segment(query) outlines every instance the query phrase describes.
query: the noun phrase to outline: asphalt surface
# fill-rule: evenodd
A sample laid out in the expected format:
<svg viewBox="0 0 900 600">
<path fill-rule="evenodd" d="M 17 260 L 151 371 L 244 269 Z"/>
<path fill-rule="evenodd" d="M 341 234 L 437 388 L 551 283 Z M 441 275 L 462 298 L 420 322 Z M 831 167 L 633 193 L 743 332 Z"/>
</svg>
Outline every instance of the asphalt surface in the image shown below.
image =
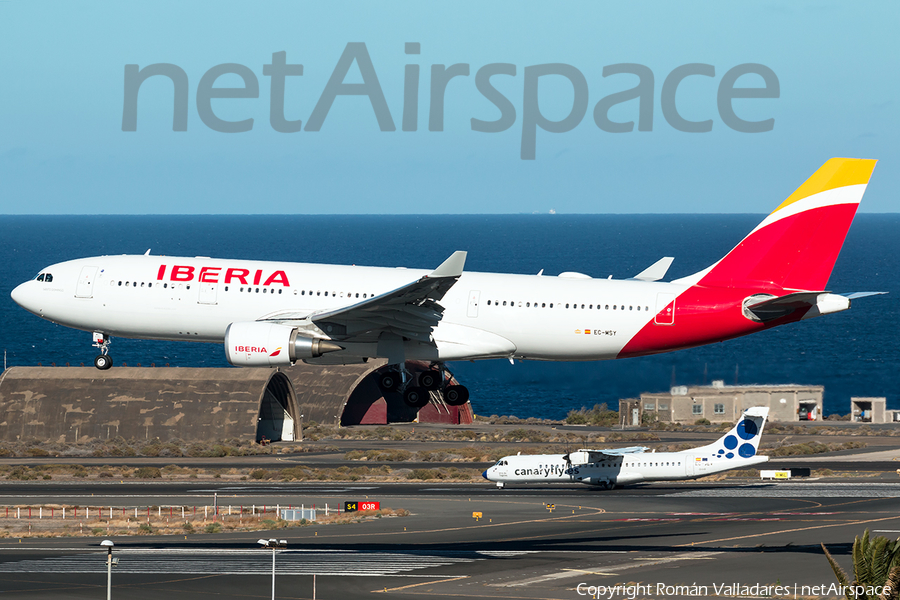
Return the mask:
<svg viewBox="0 0 900 600">
<path fill-rule="evenodd" d="M 813 480 L 771 483 L 750 482 L 653 484 L 604 492 L 576 486 L 536 486 L 498 490 L 489 485 L 415 484 L 244 484 L 240 485 L 107 483 L 2 484 L 0 502 L 79 502 L 114 506 L 198 502 L 217 492 L 220 502 L 319 504 L 368 499 L 413 512 L 409 517 L 384 518 L 348 525 L 320 525 L 282 530 L 204 535 L 114 538 L 120 563 L 113 572 L 113 596 L 132 598 L 263 598 L 271 595 L 271 551 L 256 549 L 257 537 L 287 539 L 288 549 L 276 554 L 277 598 L 311 598 L 314 573 L 317 598 L 353 599 L 378 597 L 585 598 L 586 586 L 606 586 L 638 582 L 651 587 L 637 591 L 636 597 L 727 597 L 721 586 L 735 583 L 788 586 L 790 595 L 819 596 L 803 586 L 829 585 L 835 580 L 818 544 L 823 541 L 847 569 L 851 540 L 867 527 L 895 539 L 900 533 L 900 480 L 894 475 L 875 480 Z M 0 539 L 0 591 L 4 598 L 97 598 L 106 591 L 105 553 L 97 546 L 101 538 Z M 626 589 L 611 596 L 628 599 Z"/>
</svg>

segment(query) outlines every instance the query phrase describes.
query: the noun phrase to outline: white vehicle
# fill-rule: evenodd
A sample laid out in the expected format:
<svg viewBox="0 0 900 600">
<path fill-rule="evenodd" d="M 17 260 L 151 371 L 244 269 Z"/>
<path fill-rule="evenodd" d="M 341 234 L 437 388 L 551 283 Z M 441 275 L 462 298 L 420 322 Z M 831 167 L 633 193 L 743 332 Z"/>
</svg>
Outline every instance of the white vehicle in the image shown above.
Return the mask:
<svg viewBox="0 0 900 600">
<path fill-rule="evenodd" d="M 733 469 L 747 468 L 768 461 L 768 457 L 756 454 L 769 409 L 765 407 L 754 407 L 744 411 L 741 420 L 727 433 L 712 444 L 679 452 L 648 452 L 646 447 L 596 450 L 583 449 L 565 454 L 541 455 L 516 455 L 504 457 L 484 472 L 483 477 L 503 488 L 506 484 L 521 483 L 581 483 L 610 489 L 616 486 L 643 482 L 693 479 Z"/>
<path fill-rule="evenodd" d="M 837 295 L 824 289 L 875 165 L 875 160 L 830 159 L 727 255 L 704 271 L 670 282 L 661 282 L 673 259 L 666 257 L 628 280 L 598 279 L 570 271 L 554 276 L 463 272 L 466 252 L 456 251 L 434 271 L 390 268 L 217 259 L 122 255 L 86 258 L 54 264 L 11 291 L 13 300 L 29 311 L 52 322 L 93 333 L 94 346 L 101 350 L 93 364 L 103 370 L 114 364 L 108 350 L 111 336 L 163 340 L 187 340 L 223 344 L 228 361 L 235 366 L 287 366 L 298 360 L 345 365 L 381 356 L 395 367 L 381 374 L 382 389 L 402 391 L 408 404 L 423 407 L 429 396 L 424 390 L 443 389 L 446 402 L 464 404 L 469 394 L 463 386 L 448 386 L 444 361 L 486 359 L 570 361 L 615 359 L 659 353 L 717 342 L 792 322 L 848 309 L 851 299 L 868 294 Z M 435 367 L 413 380 L 405 368 L 405 360 L 429 361 Z"/>
</svg>

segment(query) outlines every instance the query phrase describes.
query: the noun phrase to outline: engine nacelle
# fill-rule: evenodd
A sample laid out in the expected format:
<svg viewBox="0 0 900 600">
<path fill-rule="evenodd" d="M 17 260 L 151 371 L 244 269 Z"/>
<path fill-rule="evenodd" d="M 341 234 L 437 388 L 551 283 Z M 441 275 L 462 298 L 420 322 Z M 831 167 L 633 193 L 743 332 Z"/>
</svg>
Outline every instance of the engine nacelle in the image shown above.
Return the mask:
<svg viewBox="0 0 900 600">
<path fill-rule="evenodd" d="M 225 348 L 227 360 L 234 366 L 251 367 L 272 367 L 289 366 L 300 359 L 319 357 L 328 352 L 343 350 L 341 346 L 330 341 L 307 337 L 299 334 L 298 330 L 289 326 L 274 323 L 258 322 L 239 322 L 228 325 L 225 336 Z"/>
</svg>

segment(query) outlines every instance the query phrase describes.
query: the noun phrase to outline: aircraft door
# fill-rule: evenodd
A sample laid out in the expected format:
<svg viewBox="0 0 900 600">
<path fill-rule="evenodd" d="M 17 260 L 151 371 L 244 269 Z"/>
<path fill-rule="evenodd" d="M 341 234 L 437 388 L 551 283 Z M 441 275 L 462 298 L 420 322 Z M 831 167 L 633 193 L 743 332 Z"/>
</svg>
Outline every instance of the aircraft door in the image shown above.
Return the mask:
<svg viewBox="0 0 900 600">
<path fill-rule="evenodd" d="M 218 283 L 213 283 L 201 282 L 199 285 L 199 295 L 198 304 L 204 304 L 213 305 L 217 304 L 217 291 Z"/>
<path fill-rule="evenodd" d="M 689 455 L 685 457 L 685 475 L 689 477 L 693 476 L 694 472 L 694 465 L 695 457 Z"/>
<path fill-rule="evenodd" d="M 92 298 L 93 294 L 93 287 L 98 269 L 98 267 L 92 266 L 86 266 L 82 268 L 77 284 L 75 296 L 78 298 Z"/>
<path fill-rule="evenodd" d="M 654 323 L 658 325 L 673 325 L 675 316 L 675 294 L 667 293 L 657 293 L 656 314 L 654 318 Z"/>
<path fill-rule="evenodd" d="M 478 309 L 480 298 L 480 291 L 472 290 L 469 294 L 467 314 L 468 317 L 475 318 L 478 316 Z"/>
</svg>

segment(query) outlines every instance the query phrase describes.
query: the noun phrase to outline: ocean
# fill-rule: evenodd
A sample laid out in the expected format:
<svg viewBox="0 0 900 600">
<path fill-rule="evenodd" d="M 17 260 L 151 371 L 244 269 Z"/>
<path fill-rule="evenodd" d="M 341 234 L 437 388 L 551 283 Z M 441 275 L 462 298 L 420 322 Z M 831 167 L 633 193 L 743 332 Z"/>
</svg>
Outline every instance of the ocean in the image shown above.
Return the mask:
<svg viewBox="0 0 900 600">
<path fill-rule="evenodd" d="M 456 250 L 468 250 L 467 270 L 553 275 L 573 270 L 598 278 L 630 278 L 663 256 L 676 257 L 666 280 L 691 274 L 715 262 L 743 238 L 765 215 L 542 215 L 244 216 L 0 216 L 0 349 L 6 352 L 7 365 L 90 365 L 95 355 L 89 333 L 56 326 L 27 313 L 12 302 L 8 292 L 50 264 L 70 259 L 105 254 L 153 254 L 432 268 Z M 900 319 L 900 214 L 861 214 L 856 217 L 827 287 L 832 292 L 884 291 L 890 294 L 857 300 L 851 310 L 713 345 L 661 355 L 613 361 L 573 363 L 486 361 L 449 363 L 449 368 L 470 390 L 475 413 L 560 419 L 573 409 L 605 402 L 615 409 L 619 399 L 720 379 L 729 384 L 797 384 L 825 386 L 825 414 L 849 412 L 850 396 L 886 396 L 889 408 L 899 408 L 900 370 L 897 330 Z M 111 350 L 117 364 L 228 367 L 221 345 L 180 342 L 156 342 L 115 338 Z"/>
</svg>

